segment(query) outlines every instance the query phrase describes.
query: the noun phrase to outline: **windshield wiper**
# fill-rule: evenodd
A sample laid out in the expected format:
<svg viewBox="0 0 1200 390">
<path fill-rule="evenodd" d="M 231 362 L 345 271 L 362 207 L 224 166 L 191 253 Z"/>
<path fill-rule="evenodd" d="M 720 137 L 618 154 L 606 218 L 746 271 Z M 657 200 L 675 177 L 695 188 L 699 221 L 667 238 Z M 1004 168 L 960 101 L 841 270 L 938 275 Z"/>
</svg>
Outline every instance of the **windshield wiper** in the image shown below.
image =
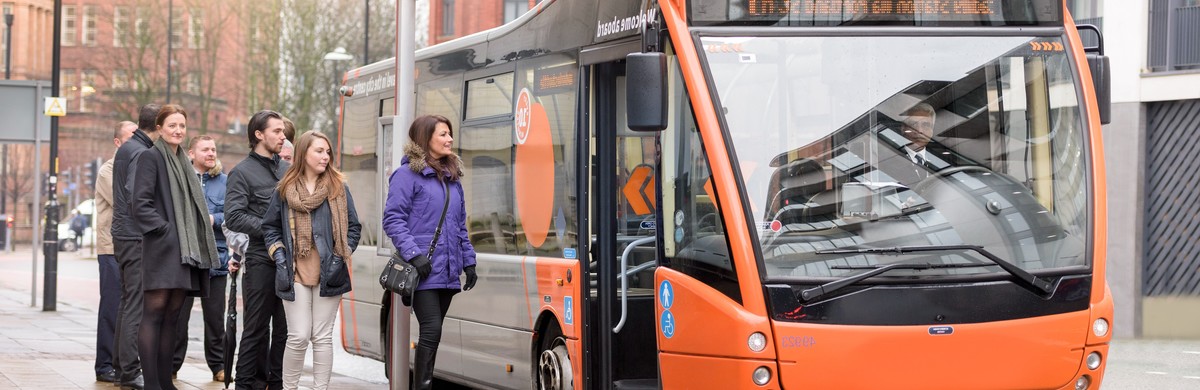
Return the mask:
<svg viewBox="0 0 1200 390">
<path fill-rule="evenodd" d="M 814 252 L 818 254 L 893 254 L 898 255 L 907 253 L 964 250 L 974 251 L 988 259 L 1013 276 L 1016 283 L 1020 286 L 1040 295 L 1047 295 L 1053 290 L 1051 282 L 1033 275 L 1021 268 L 993 254 L 980 246 L 968 245 L 936 245 L 934 246 L 905 246 L 885 248 L 868 248 L 825 250 Z M 924 269 L 957 267 L 961 265 L 947 264 L 914 264 L 896 263 L 882 266 L 808 289 L 801 291 L 801 299 L 805 302 L 810 302 L 867 279 L 895 269 Z"/>
</svg>

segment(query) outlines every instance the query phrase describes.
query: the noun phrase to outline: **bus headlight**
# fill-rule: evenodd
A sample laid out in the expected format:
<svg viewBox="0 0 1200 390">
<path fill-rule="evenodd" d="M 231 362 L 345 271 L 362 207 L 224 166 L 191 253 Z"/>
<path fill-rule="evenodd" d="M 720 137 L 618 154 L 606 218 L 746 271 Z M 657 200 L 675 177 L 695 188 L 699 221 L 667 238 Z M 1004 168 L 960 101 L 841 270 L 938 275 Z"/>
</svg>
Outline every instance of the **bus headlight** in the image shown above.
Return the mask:
<svg viewBox="0 0 1200 390">
<path fill-rule="evenodd" d="M 764 386 L 770 382 L 771 376 L 770 370 L 766 366 L 761 366 L 753 371 L 752 379 L 755 384 L 760 386 Z"/>
<path fill-rule="evenodd" d="M 749 336 L 748 343 L 748 347 L 754 352 L 761 352 L 765 349 L 766 345 L 766 336 L 759 332 L 755 332 Z"/>
<path fill-rule="evenodd" d="M 1103 318 L 1097 318 L 1093 323 L 1093 328 L 1092 328 L 1094 335 L 1098 337 L 1102 337 L 1106 335 L 1109 330 L 1109 324 L 1107 320 Z"/>
<path fill-rule="evenodd" d="M 1082 375 L 1084 376 L 1079 377 L 1075 383 L 1075 390 L 1083 390 L 1087 389 L 1090 385 L 1090 377 L 1086 375 Z"/>
<path fill-rule="evenodd" d="M 1089 369 L 1095 370 L 1101 365 L 1102 359 L 1101 355 L 1097 352 L 1092 352 L 1087 356 L 1086 360 L 1086 364 Z"/>
</svg>

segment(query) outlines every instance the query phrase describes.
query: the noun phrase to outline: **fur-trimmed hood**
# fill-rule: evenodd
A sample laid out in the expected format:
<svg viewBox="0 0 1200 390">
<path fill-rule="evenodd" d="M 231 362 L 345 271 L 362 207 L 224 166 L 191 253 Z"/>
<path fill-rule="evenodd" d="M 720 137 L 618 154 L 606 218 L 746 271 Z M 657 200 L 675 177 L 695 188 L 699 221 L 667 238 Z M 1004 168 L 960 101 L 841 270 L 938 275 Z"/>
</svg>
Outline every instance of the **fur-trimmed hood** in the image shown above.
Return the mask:
<svg viewBox="0 0 1200 390">
<path fill-rule="evenodd" d="M 420 175 L 425 175 L 425 168 L 433 169 L 428 165 L 426 158 L 426 151 L 412 142 L 406 142 L 404 148 L 404 157 L 401 163 L 407 163 L 410 170 Z M 454 169 L 460 179 L 463 175 L 462 164 L 461 160 L 457 154 L 450 154 L 450 159 L 451 163 L 449 168 Z"/>
</svg>

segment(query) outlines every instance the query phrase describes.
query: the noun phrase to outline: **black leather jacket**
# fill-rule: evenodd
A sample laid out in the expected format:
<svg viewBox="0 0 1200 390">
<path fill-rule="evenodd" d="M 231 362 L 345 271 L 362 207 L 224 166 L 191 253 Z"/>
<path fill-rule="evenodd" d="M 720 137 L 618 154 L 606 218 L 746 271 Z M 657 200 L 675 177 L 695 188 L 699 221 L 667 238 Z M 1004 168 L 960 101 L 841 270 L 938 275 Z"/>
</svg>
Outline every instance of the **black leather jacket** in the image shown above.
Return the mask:
<svg viewBox="0 0 1200 390">
<path fill-rule="evenodd" d="M 272 193 L 276 192 L 276 186 L 290 165 L 280 159 L 278 154 L 268 158 L 251 151 L 248 157 L 235 166 L 228 176 L 225 200 L 225 224 L 232 231 L 247 234 L 249 239 L 245 256 L 245 263 L 253 262 L 267 264 L 273 264 L 263 242 L 262 224 Z"/>
<path fill-rule="evenodd" d="M 320 258 L 320 297 L 338 296 L 352 290 L 347 261 L 334 253 L 333 248 L 332 215 L 328 201 L 315 208 L 311 213 L 313 240 Z M 272 195 L 262 225 L 265 245 L 269 248 L 277 243 L 282 244 L 285 252 L 285 262 L 276 264 L 276 295 L 284 300 L 295 301 L 295 292 L 292 286 L 295 279 L 294 258 L 294 249 L 290 224 L 286 222 L 291 212 L 286 201 L 276 190 Z M 353 200 L 347 185 L 344 189 L 347 198 L 348 218 L 347 243 L 351 252 L 356 249 L 360 239 L 361 229 Z"/>
</svg>

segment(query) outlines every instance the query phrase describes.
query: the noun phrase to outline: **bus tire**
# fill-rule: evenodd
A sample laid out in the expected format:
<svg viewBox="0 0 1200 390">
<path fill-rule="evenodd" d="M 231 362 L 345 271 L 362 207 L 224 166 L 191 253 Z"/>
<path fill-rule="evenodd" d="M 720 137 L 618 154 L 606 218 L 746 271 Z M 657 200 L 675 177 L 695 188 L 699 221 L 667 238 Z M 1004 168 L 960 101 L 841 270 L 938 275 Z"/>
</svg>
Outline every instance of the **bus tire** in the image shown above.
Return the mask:
<svg viewBox="0 0 1200 390">
<path fill-rule="evenodd" d="M 566 340 L 558 326 L 552 323 L 548 327 L 540 343 L 537 367 L 537 384 L 539 390 L 573 390 L 574 380 L 573 370 L 566 344 Z"/>
</svg>

